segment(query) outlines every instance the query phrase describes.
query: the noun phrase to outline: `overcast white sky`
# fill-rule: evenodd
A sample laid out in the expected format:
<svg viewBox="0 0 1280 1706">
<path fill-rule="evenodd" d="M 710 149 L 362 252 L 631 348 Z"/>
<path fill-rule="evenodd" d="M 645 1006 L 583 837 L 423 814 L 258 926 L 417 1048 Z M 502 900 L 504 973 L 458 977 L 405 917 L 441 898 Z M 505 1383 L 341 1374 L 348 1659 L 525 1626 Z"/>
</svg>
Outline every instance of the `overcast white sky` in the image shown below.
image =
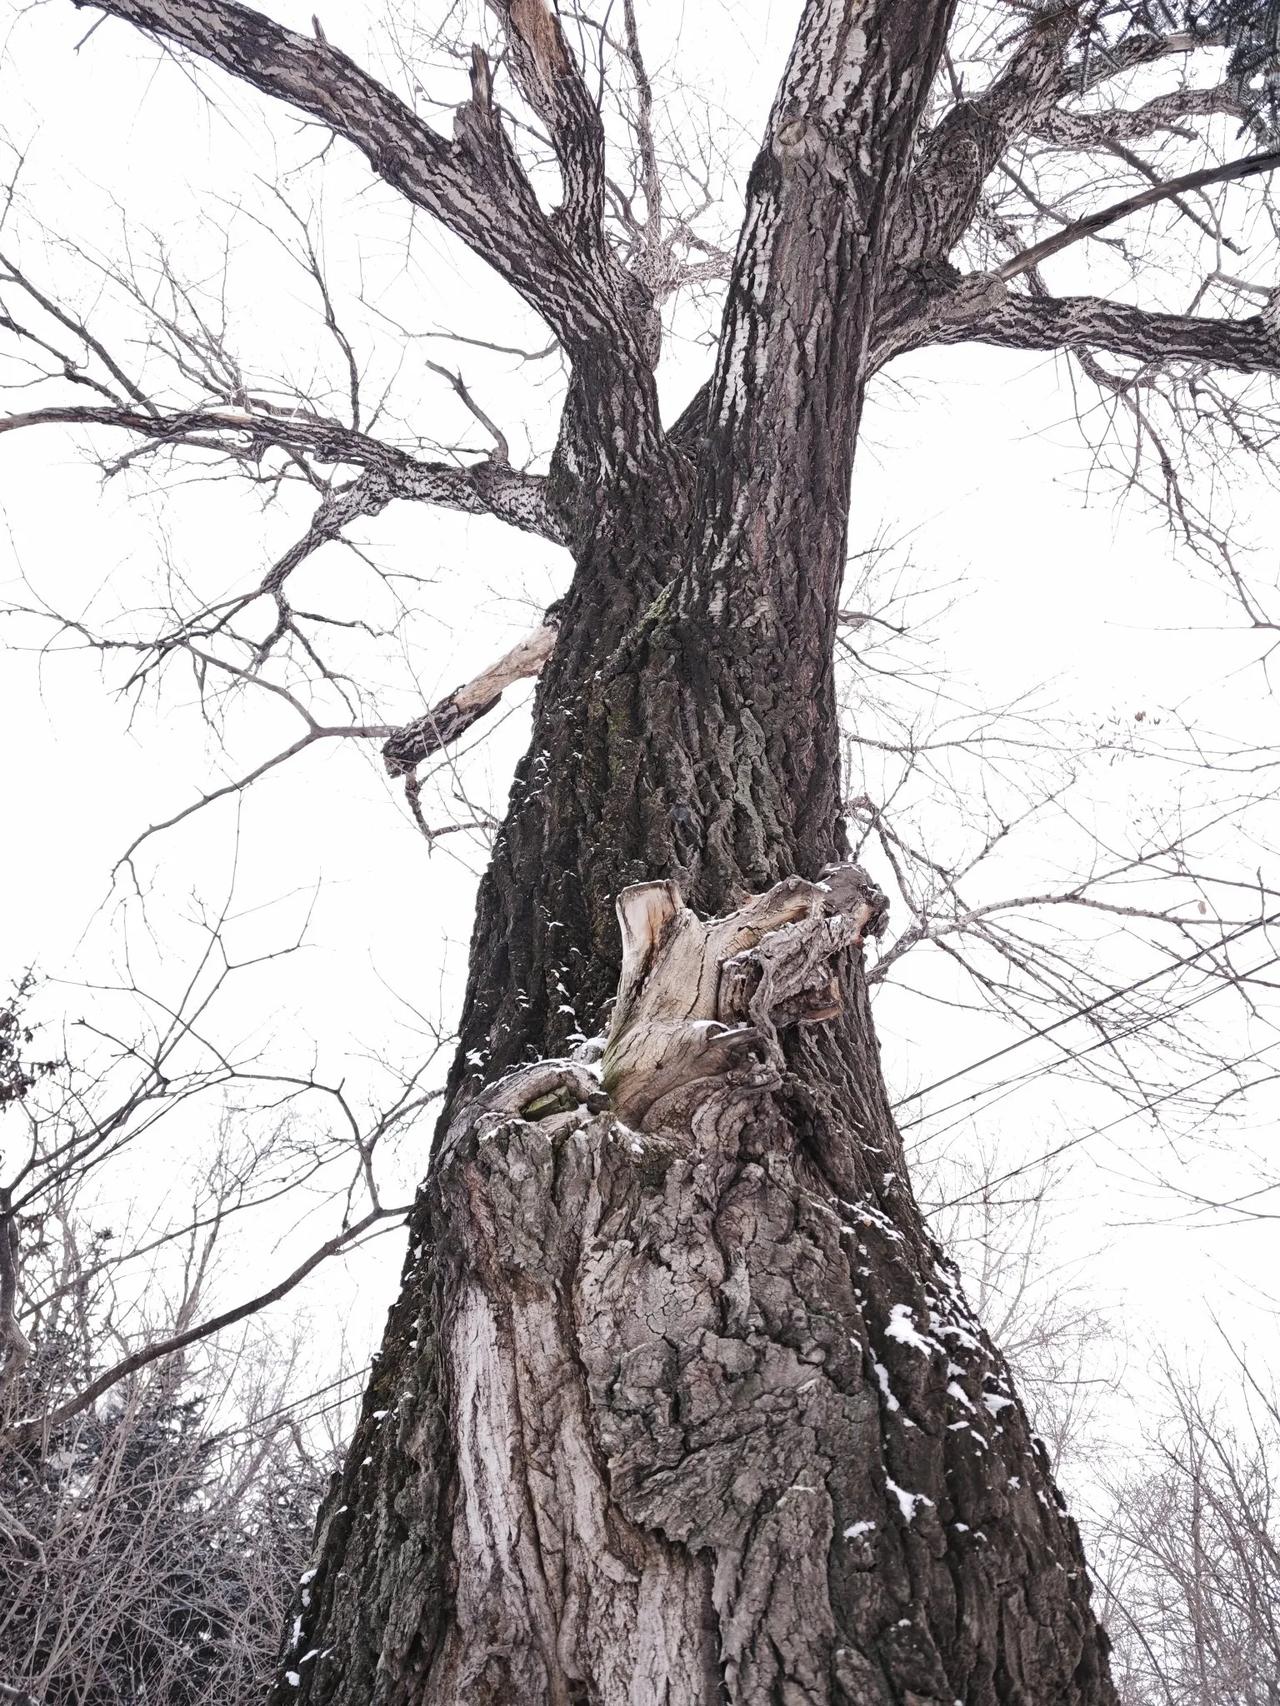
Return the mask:
<svg viewBox="0 0 1280 1706">
<path fill-rule="evenodd" d="M 971 698 L 994 704 L 1030 690 L 1082 720 L 1181 707 L 1196 726 L 1256 745 L 1274 744 L 1278 726 L 1255 638 L 1232 627 L 1228 609 L 1146 511 L 1118 507 L 1113 484 L 1093 482 L 1061 366 L 1046 358 L 963 348 L 918 359 L 870 407 L 855 489 L 856 536 L 905 538 L 922 585 L 957 584 L 934 654 Z M 217 901 L 234 875 L 243 941 L 283 938 L 313 906 L 307 950 L 247 986 L 227 1031 L 264 1031 L 280 1059 L 312 1053 L 359 1084 L 367 1049 L 403 1046 L 401 997 L 426 1012 L 455 1010 L 483 841 L 452 835 L 429 854 L 371 753 L 346 744 L 311 752 L 233 805 L 214 806 L 146 848 L 154 941 L 133 916 L 132 951 L 148 977 L 177 979 L 190 943 L 178 920 L 195 896 Z M 113 257 L 158 235 L 187 276 L 210 278 L 219 264 L 217 233 L 230 228 L 234 331 L 248 358 L 304 381 L 330 363 L 304 285 L 259 223 L 272 217 L 266 186 L 316 149 L 287 117 L 209 74 L 193 79 L 123 26 L 107 21 L 77 50 L 95 15 L 53 1 L 0 11 L 0 108 L 9 139 L 27 151 L 22 193 L 51 236 L 22 250 L 47 282 L 92 298 L 92 272 L 66 245 Z M 53 978 L 99 978 L 121 958 L 124 920 L 111 866 L 139 831 L 297 733 L 289 719 L 250 703 L 231 714 L 225 755 L 200 723 L 189 682 L 132 708 L 109 691 L 122 677 L 82 655 L 41 657 L 28 648 L 0 656 L 0 717 L 9 732 L 6 829 L 0 849 L 0 977 L 32 964 Z M 224 483 L 161 492 L 138 473 L 103 486 L 73 434 L 44 429 L 0 440 L 0 581 L 25 580 L 62 611 L 128 609 L 165 560 L 213 591 L 255 575 L 293 538 L 308 506 L 294 496 L 270 511 Z M 1258 1343 L 1271 1334 L 1272 1223 L 1186 1231 L 1108 1145 L 1084 1149 L 1065 1187 L 1052 1236 L 1067 1262 L 1096 1251 L 1094 1281 L 1144 1363 L 1153 1340 L 1198 1356 L 1213 1312 Z M 399 505 L 357 532 L 377 558 L 430 578 L 395 655 L 366 661 L 368 697 L 385 720 L 405 718 L 512 642 L 566 577 L 561 553 L 492 524 Z M 419 225 L 407 265 L 402 214 L 347 151 L 288 179 L 298 198 L 322 205 L 327 260 L 368 345 L 371 370 L 389 376 L 404 347 L 379 311 L 422 333 L 437 327 L 532 348 L 542 341 L 533 319 L 455 243 Z M 761 123 L 798 5 L 642 6 L 660 88 L 676 64 L 719 105 L 738 156 Z M 886 1069 L 896 1087 L 916 1085 L 984 1051 L 988 1032 L 935 1006 L 898 997 L 883 1004 Z M 558 368 L 466 353 L 463 370 L 510 433 L 516 457 L 545 452 Z M 1035 1082 L 993 1111 L 983 1135 L 1017 1158 L 1121 1110 Z M 503 728 L 436 785 L 438 818 L 456 789 L 498 811 L 527 725 L 517 695 Z M 379 586 L 350 556 L 327 551 L 305 572 L 307 589 L 356 617 L 383 613 Z M 1098 819 L 1114 827 L 1172 789 L 1167 769 L 1124 764 L 1096 784 Z M 398 395 L 422 430 L 466 437 L 446 387 L 411 366 Z M 362 1274 L 351 1334 L 373 1335 L 400 1262 L 394 1237 Z M 708 366 L 691 313 L 663 366 L 663 395 L 678 409 Z M 376 3 L 321 11 L 328 37 L 372 65 Z M 1277 518 L 1272 497 L 1240 466 L 1236 504 L 1245 525 L 1264 541 Z M 1265 848 L 1235 848 L 1227 825 L 1219 849 L 1280 887 L 1280 860 Z M 42 996 L 42 1012 L 82 1012 L 88 997 L 54 989 Z M 1153 1158 L 1162 1141 L 1135 1121 L 1114 1133 Z M 1241 1015 L 1223 1015 L 1224 1049 L 1250 1047 Z M 1273 1103 L 1258 1103 L 1247 1138 L 1268 1145 Z M 312 3 L 268 6 L 281 20 L 309 30 Z M 1201 1184 L 1232 1164 L 1201 1152 L 1193 1170 Z M 164 1177 L 154 1170 L 115 1181 L 122 1197 Z M 244 1263 L 258 1278 L 277 1254 L 259 1249 Z M 333 1280 L 303 1301 L 322 1318 Z M 8 637 L 30 647 L 37 630 L 11 624 Z M 435 343 L 434 359 L 458 361 L 458 346 Z"/>
</svg>

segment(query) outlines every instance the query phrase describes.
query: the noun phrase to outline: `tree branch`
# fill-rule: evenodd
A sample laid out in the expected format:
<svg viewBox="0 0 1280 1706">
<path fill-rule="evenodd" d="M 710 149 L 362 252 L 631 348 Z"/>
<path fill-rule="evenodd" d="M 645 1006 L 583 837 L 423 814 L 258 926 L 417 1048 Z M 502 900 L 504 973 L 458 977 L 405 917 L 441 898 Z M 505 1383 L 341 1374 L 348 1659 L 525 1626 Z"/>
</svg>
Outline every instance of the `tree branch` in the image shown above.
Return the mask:
<svg viewBox="0 0 1280 1706">
<path fill-rule="evenodd" d="M 1060 103 L 1100 82 L 1161 58 L 1214 45 L 1209 38 L 1184 34 L 1133 36 L 1105 52 L 1095 48 L 1084 63 L 1067 57 L 1080 26 L 1079 9 L 1073 5 L 1045 6 L 1030 22 L 1003 69 L 979 96 L 958 100 L 937 125 L 922 150 L 894 241 L 894 260 L 947 257 L 973 221 L 983 184 L 1011 143 L 1021 135 L 1050 133 L 1059 115 L 1064 125 L 1076 124 L 1076 116 L 1054 112 Z M 1177 97 L 1159 97 L 1134 118 L 1154 129 L 1164 120 Z M 1089 115 L 1078 122 L 1105 126 L 1110 115 Z M 1214 103 L 1204 111 L 1228 110 Z"/>
<path fill-rule="evenodd" d="M 1268 314 L 1233 320 L 1150 312 L 1128 304 L 1088 296 L 1049 298 L 1010 295 L 999 308 L 966 322 L 932 328 L 925 341 L 932 344 L 974 341 L 1027 350 L 1100 349 L 1146 363 L 1185 361 L 1247 373 L 1280 373 L 1280 330 Z"/>
<path fill-rule="evenodd" d="M 453 690 L 420 717 L 391 734 L 381 751 L 388 774 L 394 777 L 410 775 L 419 763 L 455 740 L 497 705 L 507 687 L 519 680 L 537 676 L 551 654 L 558 634 L 558 616 L 550 610 L 528 636 L 466 683 Z"/>
<path fill-rule="evenodd" d="M 1006 280 L 1036 268 L 1048 257 L 1149 206 L 1213 184 L 1232 182 L 1280 169 L 1280 150 L 1272 150 L 1221 165 L 1201 169 L 1158 184 L 1072 222 L 1007 261 L 994 271 L 994 277 Z"/>
<path fill-rule="evenodd" d="M 1057 147 L 1075 150 L 1101 149 L 1111 143 L 1140 141 L 1161 132 L 1180 130 L 1182 120 L 1222 115 L 1244 120 L 1246 113 L 1236 88 L 1226 82 L 1208 87 L 1189 87 L 1170 90 L 1132 109 L 1118 108 L 1097 112 L 1069 112 L 1056 107 L 1033 124 L 1033 134 Z"/>
<path fill-rule="evenodd" d="M 509 65 L 522 95 L 547 128 L 560 166 L 565 194 L 563 219 L 577 246 L 596 254 L 598 265 L 606 262 L 603 221 L 605 176 L 605 140 L 600 114 L 565 38 L 558 18 L 544 0 L 493 0 L 494 8 L 503 20 L 510 48 Z"/>
<path fill-rule="evenodd" d="M 500 274 L 544 318 L 572 354 L 616 333 L 622 316 L 608 281 L 585 250 L 574 248 L 540 206 L 492 101 L 492 70 L 479 48 L 472 55 L 472 99 L 456 110 L 454 140 L 446 140 L 350 58 L 323 39 L 301 36 L 233 0 L 72 0 L 77 6 L 90 5 L 189 51 L 263 92 L 312 115 L 363 153 L 378 176 L 442 222 Z M 564 106 L 570 73 L 562 67 L 549 80 L 556 101 Z M 515 0 L 522 17 L 545 12 L 540 0 Z"/>
<path fill-rule="evenodd" d="M 1013 138 L 1027 130 L 1062 97 L 1065 57 L 1078 25 L 1075 7 L 1064 5 L 1033 18 L 1003 69 L 979 97 L 956 101 L 927 139 L 905 196 L 902 216 L 895 229 L 894 260 L 947 256 L 972 222 L 982 186 Z"/>
<path fill-rule="evenodd" d="M 361 1219 L 324 1242 L 274 1286 L 211 1318 L 135 1350 L 87 1384 L 81 1391 L 45 1415 L 28 1418 L 6 1430 L 7 1443 L 15 1445 L 31 1443 L 92 1406 L 105 1392 L 144 1368 L 190 1347 L 261 1311 L 291 1292 L 326 1259 L 348 1248 L 380 1222 L 402 1218 L 408 1211 L 407 1204 L 391 1208 L 373 1207 Z"/>
<path fill-rule="evenodd" d="M 641 50 L 633 0 L 624 0 L 625 49 L 636 90 L 637 110 L 633 123 L 639 164 L 639 174 L 645 201 L 645 222 L 637 264 L 638 270 L 652 291 L 657 292 L 662 267 L 659 258 L 663 252 L 663 192 L 662 173 L 658 163 L 653 123 L 653 96 L 652 87 Z"/>
<path fill-rule="evenodd" d="M 392 446 L 330 420 L 282 411 L 202 409 L 159 415 L 121 407 L 85 405 L 45 408 L 0 418 L 0 434 L 32 426 L 60 424 L 127 431 L 155 444 L 215 450 L 246 460 L 256 460 L 275 448 L 328 463 L 349 464 L 366 469 L 369 478 L 362 488 L 363 499 L 372 500 L 379 480 L 385 493 L 382 503 L 395 498 L 436 504 L 472 514 L 487 514 L 558 543 L 563 537 L 545 501 L 545 479 L 487 460 L 464 467 L 418 460 Z"/>
<path fill-rule="evenodd" d="M 603 129 L 564 37 L 544 0 L 497 0 L 513 43 L 513 67 L 536 109 L 549 120 L 565 184 L 566 205 L 557 216 L 543 211 L 494 100 L 493 67 L 478 46 L 471 52 L 471 99 L 455 109 L 453 140 L 447 142 L 382 85 L 323 39 L 302 37 L 232 0 L 73 0 L 77 5 L 91 4 L 199 55 L 250 85 L 313 115 L 364 153 L 377 174 L 467 243 L 542 316 L 560 341 L 580 383 L 571 397 L 582 450 L 576 477 L 584 485 L 650 460 L 662 439 L 652 368 L 655 347 L 647 294 L 610 253 L 603 231 Z"/>
</svg>

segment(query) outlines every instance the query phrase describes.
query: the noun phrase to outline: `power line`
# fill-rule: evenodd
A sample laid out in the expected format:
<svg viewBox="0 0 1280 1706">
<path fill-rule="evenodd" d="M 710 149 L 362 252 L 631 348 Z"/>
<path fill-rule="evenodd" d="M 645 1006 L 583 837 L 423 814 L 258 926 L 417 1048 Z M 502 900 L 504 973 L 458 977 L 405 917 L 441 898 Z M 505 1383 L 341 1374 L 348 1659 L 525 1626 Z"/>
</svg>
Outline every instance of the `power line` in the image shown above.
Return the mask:
<svg viewBox="0 0 1280 1706">
<path fill-rule="evenodd" d="M 955 1206 L 1011 1180 L 1092 1138 L 1106 1133 L 1124 1121 L 1143 1113 L 1165 1101 L 1202 1085 L 1215 1077 L 1257 1060 L 1280 1045 L 1280 1040 L 1274 1039 L 1249 1055 L 1214 1069 L 1188 1084 L 1177 1086 L 1142 1107 L 1129 1109 L 1104 1124 L 1065 1140 L 1053 1148 L 997 1177 L 958 1196 L 947 1200 L 946 1207 Z"/>
<path fill-rule="evenodd" d="M 1194 962 L 1205 954 L 1223 948 L 1255 931 L 1280 922 L 1280 911 L 1243 926 L 1216 941 L 1164 965 L 1127 986 L 1109 993 L 1075 1012 L 1066 1015 L 1048 1025 L 1034 1030 L 995 1051 L 892 1103 L 893 1109 L 920 1098 L 1070 1024 L 1087 1017 L 1117 1000 L 1142 988 L 1173 971 Z M 932 1115 L 922 1115 L 899 1129 L 906 1130 Z M 1265 969 L 1273 960 L 1253 970 Z"/>
<path fill-rule="evenodd" d="M 289 1400 L 265 1414 L 223 1430 L 219 1430 L 214 1437 L 218 1441 L 230 1440 L 240 1435 L 249 1435 L 259 1431 L 272 1421 L 333 1390 L 357 1380 L 367 1380 L 370 1372 L 366 1369 L 358 1369 L 346 1373 L 312 1391 Z M 321 1414 L 351 1400 L 344 1397 L 314 1413 Z"/>
<path fill-rule="evenodd" d="M 1192 1007 L 1236 986 L 1228 980 L 1199 991 L 1189 999 L 1162 1012 L 1153 1013 L 1131 1025 L 1128 1030 L 1109 1036 L 1104 1036 L 1086 1048 L 1068 1052 L 1067 1059 L 1071 1062 L 1082 1060 L 1089 1054 L 1131 1039 L 1160 1021 L 1189 1011 Z M 991 1093 L 1009 1094 L 1043 1069 L 1030 1068 L 1018 1077 L 1001 1085 L 986 1087 L 941 1108 L 929 1111 L 900 1126 L 901 1131 L 909 1130 L 928 1119 L 936 1119 L 985 1095 L 992 1095 L 987 1107 L 1001 1097 Z M 1248 969 L 1247 976 L 1252 977 L 1280 963 L 1280 953 Z M 941 1136 L 952 1127 L 948 1127 L 932 1135 Z"/>
</svg>

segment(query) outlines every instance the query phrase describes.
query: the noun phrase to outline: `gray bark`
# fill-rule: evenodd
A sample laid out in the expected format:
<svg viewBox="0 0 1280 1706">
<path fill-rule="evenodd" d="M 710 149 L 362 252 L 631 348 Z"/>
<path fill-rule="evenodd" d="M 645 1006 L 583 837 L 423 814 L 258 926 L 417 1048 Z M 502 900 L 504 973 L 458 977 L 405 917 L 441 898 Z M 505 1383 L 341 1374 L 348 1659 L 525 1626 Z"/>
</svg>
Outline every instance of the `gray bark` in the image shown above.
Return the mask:
<svg viewBox="0 0 1280 1706">
<path fill-rule="evenodd" d="M 880 910 L 866 882 L 838 865 L 842 844 L 830 642 L 843 569 L 852 453 L 884 285 L 885 255 L 949 7 L 810 4 L 755 167 L 696 464 L 678 440 L 625 459 L 590 511 L 563 505 L 577 570 L 540 688 L 533 741 L 482 889 L 451 1113 L 414 1221 L 414 1246 L 346 1473 L 326 1508 L 278 1700 L 641 1703 L 1111 1701 L 1078 1543 L 1000 1361 L 919 1221 L 880 1075 L 859 944 Z M 618 985 L 600 1080 L 570 1057 L 572 1038 L 600 1027 Z M 571 408 L 568 463 L 593 412 L 587 396 Z"/>
</svg>

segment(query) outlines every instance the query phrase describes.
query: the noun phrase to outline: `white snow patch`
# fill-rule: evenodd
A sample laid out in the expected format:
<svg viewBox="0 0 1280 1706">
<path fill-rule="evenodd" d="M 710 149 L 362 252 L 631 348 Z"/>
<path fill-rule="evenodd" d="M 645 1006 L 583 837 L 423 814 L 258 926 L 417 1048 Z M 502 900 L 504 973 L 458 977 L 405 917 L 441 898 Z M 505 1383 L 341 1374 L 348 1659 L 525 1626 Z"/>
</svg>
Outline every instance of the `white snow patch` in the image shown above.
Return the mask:
<svg viewBox="0 0 1280 1706">
<path fill-rule="evenodd" d="M 927 1354 L 936 1347 L 933 1341 L 922 1335 L 916 1325 L 910 1305 L 899 1303 L 892 1306 L 889 1323 L 886 1328 L 886 1336 Z"/>
<path fill-rule="evenodd" d="M 816 1496 L 822 1489 L 798 1483 L 783 1491 L 778 1500 L 779 1505 L 792 1495 L 796 1494 Z"/>
<path fill-rule="evenodd" d="M 890 1411 L 897 1412 L 900 1408 L 899 1401 L 893 1393 L 890 1386 L 888 1372 L 884 1365 L 874 1361 L 873 1365 L 886 1405 Z"/>
<path fill-rule="evenodd" d="M 965 1348 L 977 1351 L 981 1351 L 981 1345 L 975 1336 L 964 1327 L 954 1322 L 940 1322 L 936 1324 L 936 1330 L 942 1335 L 955 1339 Z"/>
<path fill-rule="evenodd" d="M 847 1540 L 858 1538 L 875 1530 L 877 1525 L 874 1521 L 866 1520 L 860 1520 L 847 1525 L 843 1530 L 843 1538 Z"/>
<path fill-rule="evenodd" d="M 924 1494 L 910 1491 L 900 1487 L 890 1478 L 886 1476 L 886 1487 L 896 1498 L 905 1521 L 911 1522 L 920 1505 L 933 1505 L 934 1501 Z"/>
</svg>

